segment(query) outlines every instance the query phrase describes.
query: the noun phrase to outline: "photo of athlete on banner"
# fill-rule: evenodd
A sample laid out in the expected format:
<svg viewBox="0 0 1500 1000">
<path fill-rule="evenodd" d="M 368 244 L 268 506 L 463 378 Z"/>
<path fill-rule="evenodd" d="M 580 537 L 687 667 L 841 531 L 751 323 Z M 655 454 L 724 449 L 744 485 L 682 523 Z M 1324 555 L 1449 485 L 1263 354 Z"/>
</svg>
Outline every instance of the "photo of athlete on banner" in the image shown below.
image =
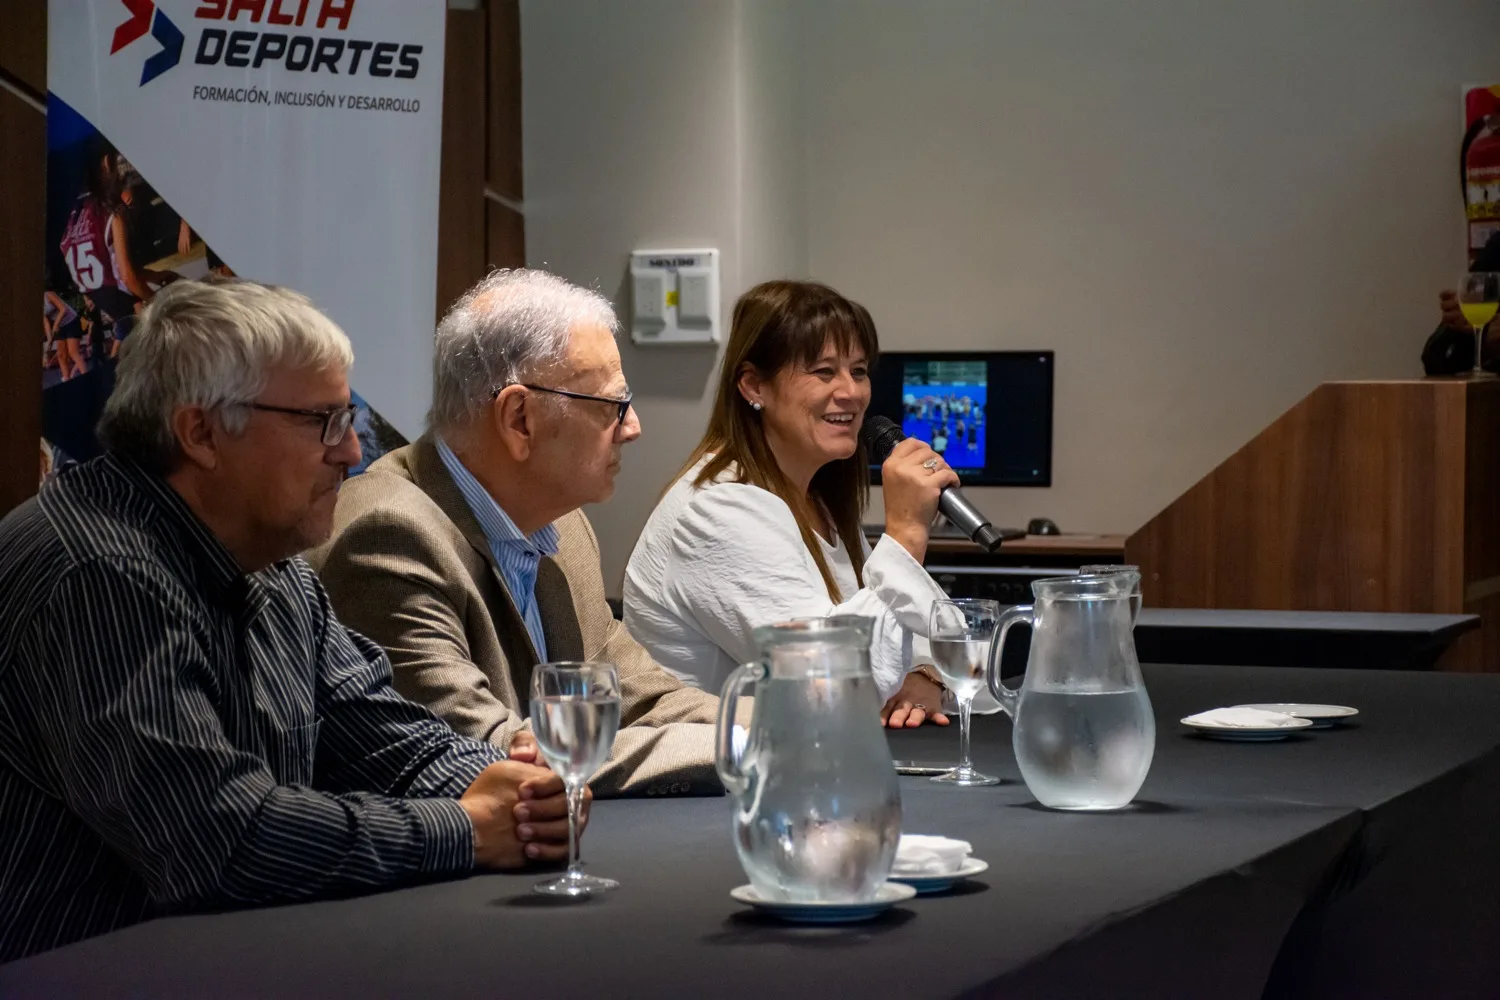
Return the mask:
<svg viewBox="0 0 1500 1000">
<path fill-rule="evenodd" d="M 47 290 L 43 298 L 42 380 L 44 393 L 44 457 L 44 476 L 99 452 L 92 431 L 113 384 L 113 364 L 141 309 L 159 289 L 174 281 L 233 278 L 234 272 L 110 142 L 55 95 L 49 101 L 49 177 Z M 407 441 L 355 394 L 352 400 L 359 409 L 353 426 L 361 439 L 363 466 Z"/>
<path fill-rule="evenodd" d="M 430 333 L 436 312 L 436 256 L 442 85 L 446 6 L 405 0 L 302 0 L 298 3 L 229 3 L 218 0 L 49 0 L 48 7 L 47 185 L 42 343 L 44 465 L 54 473 L 101 453 L 93 430 L 114 387 L 114 369 L 142 310 L 170 282 L 243 278 L 298 289 L 349 333 L 360 361 L 353 399 L 364 467 L 421 431 L 428 402 L 425 380 L 409 377 L 431 364 Z"/>
<path fill-rule="evenodd" d="M 143 305 L 161 288 L 174 281 L 210 275 L 209 250 L 113 144 L 55 95 L 48 104 L 48 201 L 46 221 L 47 282 L 43 300 L 42 386 L 44 391 L 44 434 L 52 443 L 52 470 L 97 453 L 92 430 L 113 383 L 113 364 Z M 218 274 L 230 273 L 220 260 Z"/>
<path fill-rule="evenodd" d="M 85 180 L 66 219 L 58 245 L 73 291 L 92 325 L 104 328 L 109 357 L 114 357 L 135 321 L 136 312 L 159 288 L 183 276 L 161 262 L 143 264 L 141 254 L 151 255 L 151 230 L 179 224 L 174 212 L 145 187 L 138 174 L 111 144 L 95 133 L 82 143 L 80 167 Z"/>
</svg>

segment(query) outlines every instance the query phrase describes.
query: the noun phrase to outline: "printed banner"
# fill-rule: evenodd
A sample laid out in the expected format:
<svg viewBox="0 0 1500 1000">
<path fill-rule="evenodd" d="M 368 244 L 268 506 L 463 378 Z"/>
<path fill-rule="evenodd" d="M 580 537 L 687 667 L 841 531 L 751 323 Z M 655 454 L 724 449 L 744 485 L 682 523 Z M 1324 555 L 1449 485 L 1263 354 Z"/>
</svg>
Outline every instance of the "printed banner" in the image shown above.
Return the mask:
<svg viewBox="0 0 1500 1000">
<path fill-rule="evenodd" d="M 1486 245 L 1500 230 L 1500 85 L 1467 87 L 1464 94 L 1465 130 L 1462 151 L 1462 163 L 1468 231 L 1468 249 L 1471 262 Z"/>
<path fill-rule="evenodd" d="M 360 432 L 366 463 L 420 431 L 427 402 L 435 292 L 445 1 L 434 0 L 51 0 L 49 11 L 47 281 L 43 310 L 43 470 L 99 453 L 93 429 L 113 384 L 113 363 L 142 306 L 169 282 L 232 274 L 302 290 L 349 334 L 355 348 Z"/>
</svg>

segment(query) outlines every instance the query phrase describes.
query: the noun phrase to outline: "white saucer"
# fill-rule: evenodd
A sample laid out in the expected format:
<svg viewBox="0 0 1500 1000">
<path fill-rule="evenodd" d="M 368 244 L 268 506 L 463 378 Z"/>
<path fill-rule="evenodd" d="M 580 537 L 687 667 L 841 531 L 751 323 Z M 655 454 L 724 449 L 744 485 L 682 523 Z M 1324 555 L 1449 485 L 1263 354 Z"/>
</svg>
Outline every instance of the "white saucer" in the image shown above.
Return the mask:
<svg viewBox="0 0 1500 1000">
<path fill-rule="evenodd" d="M 753 907 L 758 911 L 789 922 L 819 924 L 851 923 L 872 919 L 893 905 L 911 899 L 918 891 L 910 885 L 887 881 L 877 891 L 875 899 L 865 902 L 799 902 L 766 900 L 759 895 L 752 885 L 743 885 L 731 890 L 730 895 L 737 901 Z"/>
<path fill-rule="evenodd" d="M 1287 703 L 1258 703 L 1238 706 L 1282 713 L 1297 718 L 1311 720 L 1314 728 L 1332 728 L 1360 713 L 1357 709 L 1347 706 L 1319 704 Z"/>
<path fill-rule="evenodd" d="M 1196 721 L 1191 717 L 1184 718 L 1179 721 L 1205 737 L 1231 741 L 1264 742 L 1284 739 L 1293 733 L 1314 727 L 1313 721 L 1305 718 L 1290 717 L 1295 724 L 1263 729 L 1232 726 Z"/>
<path fill-rule="evenodd" d="M 958 869 L 950 872 L 926 874 L 901 874 L 893 872 L 890 876 L 891 881 L 903 883 L 914 887 L 918 894 L 930 894 L 948 890 L 957 882 L 988 870 L 988 863 L 972 856 L 965 859 Z"/>
</svg>

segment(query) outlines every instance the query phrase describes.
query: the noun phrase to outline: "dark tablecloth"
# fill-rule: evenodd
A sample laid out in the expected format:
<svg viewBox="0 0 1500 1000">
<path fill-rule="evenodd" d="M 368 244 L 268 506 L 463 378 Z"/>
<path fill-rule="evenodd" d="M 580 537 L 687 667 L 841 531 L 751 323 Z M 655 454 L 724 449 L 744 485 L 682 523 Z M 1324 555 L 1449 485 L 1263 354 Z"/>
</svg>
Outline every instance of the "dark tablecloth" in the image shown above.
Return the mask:
<svg viewBox="0 0 1500 1000">
<path fill-rule="evenodd" d="M 358 898 L 243 912 L 162 919 L 0 968 L 0 997 L 129 996 L 740 997 L 1071 997 L 1496 996 L 1500 978 L 1495 806 L 1500 788 L 1500 677 L 1336 670 L 1154 666 L 1146 674 L 1159 725 L 1156 760 L 1136 808 L 1112 814 L 1055 813 L 1037 807 L 1017 774 L 1004 718 L 976 718 L 976 763 L 1011 780 L 995 789 L 955 789 L 903 777 L 905 830 L 966 838 L 991 870 L 958 892 L 904 903 L 873 923 L 839 928 L 792 928 L 747 913 L 727 896 L 744 878 L 730 842 L 728 798 L 597 802 L 584 853 L 592 870 L 621 879 L 619 892 L 579 904 L 561 904 L 529 893 L 536 875 L 489 875 Z M 1357 725 L 1271 744 L 1217 744 L 1188 734 L 1175 720 L 1192 712 L 1237 702 L 1283 700 L 1347 703 L 1363 710 Z M 957 728 L 926 728 L 891 736 L 898 758 L 952 758 Z"/>
</svg>

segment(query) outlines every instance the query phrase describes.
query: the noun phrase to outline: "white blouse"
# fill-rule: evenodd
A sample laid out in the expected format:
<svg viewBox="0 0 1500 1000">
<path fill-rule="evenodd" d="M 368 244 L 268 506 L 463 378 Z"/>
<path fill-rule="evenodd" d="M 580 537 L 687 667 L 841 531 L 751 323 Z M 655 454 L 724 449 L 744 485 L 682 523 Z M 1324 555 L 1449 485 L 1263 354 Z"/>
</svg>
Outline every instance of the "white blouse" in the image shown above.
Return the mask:
<svg viewBox="0 0 1500 1000">
<path fill-rule="evenodd" d="M 692 485 L 700 464 L 671 487 L 649 519 L 627 565 L 624 586 L 625 625 L 656 660 L 686 683 L 717 693 L 734 667 L 759 658 L 752 632 L 757 627 L 797 617 L 848 614 L 868 616 L 875 620 L 870 662 L 882 700 L 897 692 L 917 653 L 919 662 L 930 662 L 925 636 L 931 603 L 947 596 L 916 559 L 888 535 L 867 551 L 861 589 L 843 542 L 829 543 L 818 536 L 844 601 L 832 601 L 789 507 L 776 495 L 759 487 L 722 480 L 698 488 Z"/>
</svg>

